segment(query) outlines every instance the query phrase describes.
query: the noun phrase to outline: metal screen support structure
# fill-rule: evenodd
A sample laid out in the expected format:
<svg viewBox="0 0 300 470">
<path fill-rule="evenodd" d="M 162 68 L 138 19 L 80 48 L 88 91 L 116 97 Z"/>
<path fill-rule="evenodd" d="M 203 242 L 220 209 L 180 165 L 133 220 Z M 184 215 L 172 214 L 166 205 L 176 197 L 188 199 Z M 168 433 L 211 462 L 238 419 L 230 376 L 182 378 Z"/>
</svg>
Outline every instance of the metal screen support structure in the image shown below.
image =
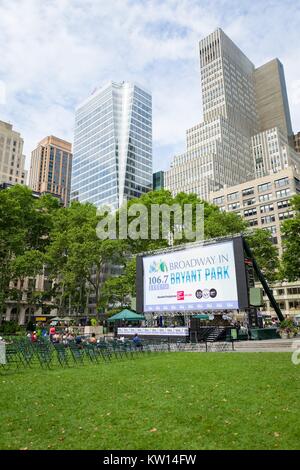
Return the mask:
<svg viewBox="0 0 300 470">
<path fill-rule="evenodd" d="M 252 259 L 253 265 L 254 270 L 266 293 L 270 301 L 271 305 L 275 311 L 279 320 L 284 322 L 284 317 L 281 310 L 274 297 L 265 277 L 264 276 L 257 263 L 247 242 L 244 237 L 243 235 L 242 237 L 244 249 L 246 253 L 247 256 Z"/>
</svg>

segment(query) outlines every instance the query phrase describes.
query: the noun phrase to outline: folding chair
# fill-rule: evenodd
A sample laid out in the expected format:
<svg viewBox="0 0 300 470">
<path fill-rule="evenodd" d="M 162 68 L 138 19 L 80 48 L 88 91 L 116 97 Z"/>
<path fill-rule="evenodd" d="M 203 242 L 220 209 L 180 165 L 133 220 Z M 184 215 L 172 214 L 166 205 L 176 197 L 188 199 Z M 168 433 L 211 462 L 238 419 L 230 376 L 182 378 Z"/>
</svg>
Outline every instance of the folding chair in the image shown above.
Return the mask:
<svg viewBox="0 0 300 470">
<path fill-rule="evenodd" d="M 69 346 L 70 351 L 73 359 L 76 364 L 78 364 L 83 365 L 84 363 L 84 354 L 85 356 L 84 349 L 83 349 L 77 345 L 72 343 L 70 343 Z"/>
<path fill-rule="evenodd" d="M 105 341 L 101 341 L 101 342 L 97 344 L 97 349 L 101 356 L 104 360 L 106 362 L 111 361 L 112 357 L 111 352 L 108 345 Z"/>
<path fill-rule="evenodd" d="M 22 364 L 22 362 L 19 355 L 18 350 L 14 344 L 6 344 L 5 347 L 5 362 L 0 364 L 2 369 L 6 371 L 9 371 L 18 369 Z"/>
<path fill-rule="evenodd" d="M 96 348 L 96 345 L 91 344 L 87 344 L 84 346 L 84 350 L 87 358 L 93 363 L 98 363 L 99 361 L 99 355 Z"/>
<path fill-rule="evenodd" d="M 47 368 L 51 368 L 53 356 L 53 350 L 51 345 L 44 342 L 37 342 L 39 343 L 35 343 L 35 351 L 39 361 L 42 368 L 46 367 Z"/>
<path fill-rule="evenodd" d="M 54 351 L 55 349 L 57 359 L 59 364 L 63 367 L 68 367 L 70 364 L 68 352 L 68 348 L 63 344 L 59 343 L 53 343 Z"/>
</svg>

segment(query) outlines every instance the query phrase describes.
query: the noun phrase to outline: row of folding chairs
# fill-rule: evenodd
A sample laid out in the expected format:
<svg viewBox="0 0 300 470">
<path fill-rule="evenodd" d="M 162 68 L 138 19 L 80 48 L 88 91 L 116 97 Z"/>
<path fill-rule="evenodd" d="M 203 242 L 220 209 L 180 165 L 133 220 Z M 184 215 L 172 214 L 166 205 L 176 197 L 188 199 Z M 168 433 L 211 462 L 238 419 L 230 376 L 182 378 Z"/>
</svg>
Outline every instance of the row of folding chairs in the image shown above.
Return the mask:
<svg viewBox="0 0 300 470">
<path fill-rule="evenodd" d="M 186 350 L 186 343 L 178 341 L 171 343 L 165 339 L 152 341 L 143 340 L 139 346 L 135 345 L 131 340 L 120 341 L 115 339 L 103 340 L 95 344 L 87 343 L 76 344 L 73 340 L 66 345 L 62 343 L 51 343 L 48 339 L 40 338 L 38 342 L 33 343 L 27 338 L 10 338 L 6 347 L 6 364 L 2 366 L 7 369 L 12 369 L 39 366 L 43 368 L 51 368 L 58 365 L 62 367 L 69 367 L 73 365 L 96 364 L 101 362 L 108 363 L 113 360 L 132 359 L 153 353 L 160 353 Z"/>
<path fill-rule="evenodd" d="M 69 367 L 73 365 L 96 364 L 101 362 L 108 363 L 114 360 L 133 358 L 158 350 L 158 348 L 150 347 L 146 344 L 139 348 L 134 346 L 131 340 L 123 343 L 115 340 L 106 341 L 102 341 L 96 344 L 83 343 L 78 345 L 74 342 L 70 342 L 66 345 L 59 343 L 51 343 L 49 340 L 41 338 L 38 342 L 32 343 L 26 338 L 10 340 L 6 345 L 6 364 L 1 365 L 6 370 L 11 370 L 28 367 L 32 368 L 38 365 L 43 368 L 49 369 L 58 365 L 62 367 Z"/>
</svg>

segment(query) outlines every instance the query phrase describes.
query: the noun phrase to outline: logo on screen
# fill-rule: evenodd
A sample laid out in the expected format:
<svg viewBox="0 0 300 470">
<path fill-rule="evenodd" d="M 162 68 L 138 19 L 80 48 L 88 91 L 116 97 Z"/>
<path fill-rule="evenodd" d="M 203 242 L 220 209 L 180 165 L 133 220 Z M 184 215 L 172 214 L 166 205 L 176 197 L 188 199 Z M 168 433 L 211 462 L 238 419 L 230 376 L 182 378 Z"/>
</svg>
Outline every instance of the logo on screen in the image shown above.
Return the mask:
<svg viewBox="0 0 300 470">
<path fill-rule="evenodd" d="M 155 261 L 152 262 L 149 267 L 149 273 L 153 273 L 166 272 L 168 271 L 167 265 L 164 261 L 160 260 L 159 262 Z"/>
<path fill-rule="evenodd" d="M 177 300 L 184 300 L 184 291 L 177 291 Z"/>
<path fill-rule="evenodd" d="M 210 295 L 210 293 L 208 289 L 204 289 L 203 292 L 203 297 L 204 299 L 208 299 Z"/>
<path fill-rule="evenodd" d="M 216 289 L 212 288 L 211 290 L 210 288 L 209 294 L 211 298 L 215 298 L 217 296 L 217 292 Z"/>
<path fill-rule="evenodd" d="M 203 290 L 199 289 L 195 292 L 195 296 L 199 299 L 201 299 L 203 295 L 202 292 L 202 291 Z"/>
</svg>

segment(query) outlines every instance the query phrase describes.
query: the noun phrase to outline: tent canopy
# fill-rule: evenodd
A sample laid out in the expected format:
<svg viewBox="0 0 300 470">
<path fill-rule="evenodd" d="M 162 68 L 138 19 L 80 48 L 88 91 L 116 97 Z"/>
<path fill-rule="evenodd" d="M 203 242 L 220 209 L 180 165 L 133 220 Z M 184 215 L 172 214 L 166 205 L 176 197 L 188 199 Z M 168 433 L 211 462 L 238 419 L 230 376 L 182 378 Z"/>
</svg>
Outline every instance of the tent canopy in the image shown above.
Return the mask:
<svg viewBox="0 0 300 470">
<path fill-rule="evenodd" d="M 193 318 L 207 320 L 209 320 L 209 315 L 207 314 L 198 314 L 192 317 Z"/>
<path fill-rule="evenodd" d="M 109 322 L 118 321 L 118 320 L 123 321 L 140 321 L 145 319 L 146 318 L 142 315 L 136 313 L 127 309 L 125 309 L 123 310 L 117 314 L 114 315 L 108 319 Z"/>
</svg>

